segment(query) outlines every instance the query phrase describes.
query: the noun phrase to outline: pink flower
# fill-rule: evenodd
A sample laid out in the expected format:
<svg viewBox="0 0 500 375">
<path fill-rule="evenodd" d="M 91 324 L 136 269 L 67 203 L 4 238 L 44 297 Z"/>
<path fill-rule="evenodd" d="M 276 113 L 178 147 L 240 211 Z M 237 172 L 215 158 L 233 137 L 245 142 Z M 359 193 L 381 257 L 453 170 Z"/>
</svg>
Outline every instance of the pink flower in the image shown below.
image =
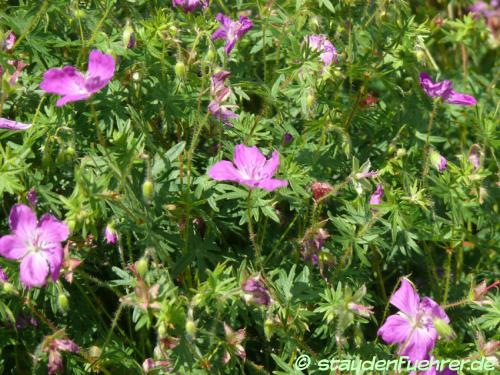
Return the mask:
<svg viewBox="0 0 500 375">
<path fill-rule="evenodd" d="M 224 160 L 217 163 L 209 169 L 208 174 L 210 177 L 218 181 L 230 181 L 237 182 L 252 189 L 257 187 L 270 191 L 289 185 L 287 181 L 272 178 L 276 172 L 279 166 L 279 152 L 273 151 L 271 159 L 267 160 L 256 146 L 248 147 L 242 144 L 235 145 L 234 156 L 234 163 Z"/>
<path fill-rule="evenodd" d="M 333 44 L 328 40 L 326 35 L 320 34 L 322 35 L 311 35 L 305 38 L 312 51 L 321 52 L 321 59 L 325 66 L 325 68 L 331 65 L 333 60 L 336 63 L 338 63 L 338 56 L 337 51 Z"/>
<path fill-rule="evenodd" d="M 351 302 L 349 303 L 348 304 L 348 309 L 355 312 L 361 316 L 364 317 L 368 317 L 373 314 L 373 306 L 366 306 Z"/>
<path fill-rule="evenodd" d="M 17 82 L 23 70 L 27 65 L 23 61 L 19 60 L 9 60 L 7 63 L 12 66 L 16 68 L 15 72 L 11 75 L 8 81 L 8 82 L 10 86 L 14 86 Z"/>
<path fill-rule="evenodd" d="M 447 164 L 447 160 L 435 150 L 433 150 L 430 155 L 430 160 L 433 166 L 441 173 L 446 169 Z"/>
<path fill-rule="evenodd" d="M 378 184 L 375 192 L 371 195 L 369 204 L 370 203 L 372 205 L 377 205 L 381 203 L 382 198 L 384 195 L 382 184 Z"/>
<path fill-rule="evenodd" d="M 248 18 L 244 16 L 240 16 L 239 21 L 233 21 L 228 17 L 221 13 L 216 16 L 216 20 L 223 25 L 217 29 L 212 35 L 212 40 L 222 39 L 226 40 L 225 49 L 226 55 L 229 55 L 238 40 L 240 40 L 253 26 L 252 21 Z"/>
<path fill-rule="evenodd" d="M 422 88 L 427 95 L 431 97 L 440 97 L 448 103 L 453 104 L 471 106 L 475 105 L 477 102 L 475 98 L 469 95 L 456 92 L 452 88 L 453 85 L 451 81 L 446 80 L 439 82 L 434 82 L 431 78 L 425 71 L 420 74 L 420 84 Z"/>
<path fill-rule="evenodd" d="M 230 76 L 231 73 L 226 71 L 220 71 L 211 77 L 211 92 L 212 100 L 208 106 L 208 111 L 214 116 L 223 122 L 228 126 L 233 126 L 229 120 L 238 118 L 238 115 L 233 112 L 229 109 L 230 106 L 222 104 L 229 97 L 231 93 L 231 89 L 225 86 L 224 82 L 226 78 Z"/>
<path fill-rule="evenodd" d="M 109 244 L 115 244 L 118 238 L 116 230 L 114 229 L 112 225 L 108 224 L 105 229 L 105 234 L 106 242 Z"/>
<path fill-rule="evenodd" d="M 66 66 L 62 68 L 53 68 L 44 73 L 44 79 L 40 85 L 41 89 L 48 93 L 60 95 L 61 97 L 56 101 L 56 106 L 62 106 L 69 102 L 71 102 L 88 99 L 93 94 L 99 91 L 107 85 L 113 77 L 115 70 L 115 61 L 113 56 L 102 53 L 96 49 L 90 52 L 87 75 L 85 75 L 78 71 L 73 66 Z"/>
<path fill-rule="evenodd" d="M 35 189 L 33 188 L 32 188 L 28 191 L 27 196 L 27 198 L 29 203 L 32 208 L 35 208 L 37 204 L 38 200 L 38 197 Z"/>
<path fill-rule="evenodd" d="M 189 13 L 195 11 L 197 8 L 202 7 L 205 9 L 209 6 L 209 0 L 172 0 L 173 6 L 176 7 L 181 7 L 184 11 L 185 13 Z"/>
<path fill-rule="evenodd" d="M 468 161 L 472 163 L 475 171 L 480 168 L 480 155 L 481 151 L 479 145 L 475 144 L 473 145 L 472 146 L 468 157 Z"/>
<path fill-rule="evenodd" d="M 0 129 L 5 129 L 14 131 L 27 130 L 27 129 L 31 128 L 32 124 L 27 124 L 4 118 L 0 118 Z"/>
<path fill-rule="evenodd" d="M 434 326 L 433 319 L 438 318 L 449 324 L 449 318 L 442 308 L 433 300 L 428 297 L 424 297 L 421 301 L 419 296 L 415 291 L 411 283 L 406 278 L 402 278 L 400 287 L 393 295 L 389 302 L 400 310 L 397 314 L 392 315 L 387 318 L 383 326 L 378 330 L 378 334 L 387 344 L 399 344 L 399 355 L 409 357 L 410 361 L 423 360 L 427 360 L 436 343 L 438 336 L 437 330 Z"/>
<path fill-rule="evenodd" d="M 38 223 L 36 215 L 28 206 L 21 204 L 17 204 L 10 210 L 9 222 L 12 234 L 6 235 L 0 238 L 0 255 L 8 259 L 20 260 L 20 281 L 28 288 L 35 286 L 44 286 L 49 272 L 54 282 L 58 279 L 59 274 L 63 259 L 63 249 L 60 243 L 67 239 L 69 235 L 69 230 L 66 224 L 58 220 L 50 214 L 44 214 Z"/>
</svg>

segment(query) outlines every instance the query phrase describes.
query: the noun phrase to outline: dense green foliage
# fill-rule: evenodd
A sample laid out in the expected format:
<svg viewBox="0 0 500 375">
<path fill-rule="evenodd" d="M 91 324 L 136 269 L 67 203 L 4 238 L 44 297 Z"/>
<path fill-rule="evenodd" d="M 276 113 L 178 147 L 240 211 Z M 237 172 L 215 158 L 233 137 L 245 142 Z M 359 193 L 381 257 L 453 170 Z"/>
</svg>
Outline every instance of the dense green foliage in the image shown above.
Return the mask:
<svg viewBox="0 0 500 375">
<path fill-rule="evenodd" d="M 404 275 L 414 282 L 421 296 L 429 296 L 445 308 L 455 335 L 451 340 L 439 340 L 433 353 L 435 357 L 456 359 L 484 356 L 477 338 L 500 341 L 500 301 L 496 287 L 482 295 L 473 289 L 484 280 L 490 285 L 499 278 L 500 222 L 498 132 L 499 104 L 499 38 L 484 20 L 467 14 L 468 1 L 254 0 L 210 1 L 210 7 L 186 14 L 169 0 L 0 1 L 0 40 L 12 30 L 18 38 L 12 51 L 0 50 L 0 64 L 4 70 L 0 116 L 33 125 L 28 131 L 16 132 L 0 129 L 0 235 L 9 234 L 8 217 L 12 205 L 26 201 L 31 188 L 38 194 L 37 214 L 50 212 L 70 226 L 69 257 L 82 262 L 70 274 L 66 262 L 58 282 L 27 290 L 19 282 L 19 262 L 0 258 L 0 265 L 10 278 L 0 295 L 0 373 L 46 373 L 48 357 L 43 345 L 54 333 L 78 343 L 80 353 L 64 353 L 65 373 L 141 374 L 146 357 L 171 363 L 156 373 L 170 369 L 184 374 L 293 373 L 296 358 L 305 353 L 315 361 L 325 358 L 395 359 L 397 349 L 377 338 L 377 330 L 395 310 L 388 301 Z M 117 63 L 113 81 L 89 99 L 55 107 L 56 95 L 46 94 L 38 87 L 47 69 L 72 65 L 85 72 L 92 48 L 114 55 Z M 250 196 L 246 186 L 210 179 L 206 171 L 219 160 L 232 160 L 235 144 L 256 145 L 268 158 L 275 149 L 281 154 L 277 177 L 289 182 L 287 187 L 271 192 L 256 188 Z M 238 117 L 230 128 L 208 113 L 211 76 L 221 69 L 230 71 L 231 102 Z M 455 90 L 473 95 L 479 103 L 474 107 L 458 106 L 430 99 L 419 85 L 419 72 L 426 71 L 434 78 L 453 80 Z M 243 13 L 255 24 L 227 57 L 222 42 L 210 40 L 219 23 L 214 18 L 219 11 L 234 19 Z M 303 39 L 312 34 L 326 34 L 338 51 L 338 62 L 325 69 L 318 53 L 306 47 Z M 241 286 L 247 278 L 259 275 L 273 300 L 268 307 L 247 300 Z M 315 265 L 301 255 L 322 228 L 327 234 Z M 245 361 L 237 344 L 224 331 L 224 322 L 235 331 L 245 328 Z M 311 185 L 316 181 L 328 183 L 334 190 L 324 199 L 314 200 Z M 27 64 L 15 85 L 6 82 L 15 69 L 7 60 L 20 60 Z M 447 158 L 446 170 L 439 173 L 428 156 L 435 152 Z M 378 183 L 383 185 L 384 195 L 376 210 L 368 202 Z M 110 224 L 118 234 L 117 244 L 105 243 L 104 229 Z M 357 314 L 348 303 L 373 306 L 373 314 Z M 469 159 L 471 149 L 477 150 L 481 165 L 477 169 Z M 357 173 L 377 170 L 379 176 L 361 179 Z M 13 323 L 33 315 L 38 325 Z M 136 45 L 127 49 L 131 31 Z M 307 371 L 322 373 L 314 364 Z"/>
</svg>

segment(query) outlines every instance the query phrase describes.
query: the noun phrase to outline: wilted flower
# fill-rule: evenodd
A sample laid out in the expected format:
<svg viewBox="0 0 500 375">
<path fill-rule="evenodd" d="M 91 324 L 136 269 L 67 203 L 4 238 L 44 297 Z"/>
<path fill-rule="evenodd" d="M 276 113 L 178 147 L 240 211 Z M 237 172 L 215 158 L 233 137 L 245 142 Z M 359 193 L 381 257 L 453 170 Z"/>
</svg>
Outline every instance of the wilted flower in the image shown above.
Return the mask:
<svg viewBox="0 0 500 375">
<path fill-rule="evenodd" d="M 40 85 L 41 89 L 48 93 L 55 94 L 62 96 L 56 103 L 56 106 L 62 106 L 70 102 L 88 99 L 93 94 L 101 90 L 109 83 L 113 76 L 115 71 L 115 61 L 112 55 L 105 54 L 97 50 L 92 50 L 89 56 L 88 71 L 85 75 L 78 71 L 72 66 L 66 66 L 62 68 L 50 68 L 44 75 L 44 79 Z"/>
<path fill-rule="evenodd" d="M 53 216 L 49 214 L 44 214 L 38 223 L 36 215 L 28 206 L 22 204 L 18 204 L 12 207 L 9 218 L 9 222 L 12 234 L 4 236 L 0 238 L 0 255 L 8 259 L 21 260 L 20 271 L 20 281 L 28 288 L 45 285 L 47 276 L 50 272 L 53 281 L 57 281 L 63 260 L 63 249 L 60 242 L 66 241 L 69 235 L 69 230 L 66 224 L 58 220 Z"/>
<path fill-rule="evenodd" d="M 491 30 L 495 38 L 497 38 L 498 30 L 500 27 L 500 2 L 494 0 L 489 4 L 482 1 L 478 1 L 469 7 L 469 11 L 474 14 L 474 18 L 478 19 L 484 17 L 485 21 L 487 25 Z"/>
<path fill-rule="evenodd" d="M 311 35 L 305 38 L 308 45 L 310 49 L 317 52 L 321 52 L 321 60 L 323 61 L 325 68 L 331 65 L 332 61 L 338 64 L 338 58 L 337 51 L 333 44 L 328 40 L 326 35 L 320 34 L 322 35 Z"/>
<path fill-rule="evenodd" d="M 472 163 L 474 167 L 474 171 L 475 170 L 479 169 L 480 165 L 480 149 L 479 145 L 475 144 L 474 145 L 473 144 L 469 153 L 468 160 L 468 161 Z"/>
<path fill-rule="evenodd" d="M 425 71 L 420 74 L 420 84 L 422 88 L 427 95 L 431 97 L 441 97 L 445 101 L 451 104 L 464 105 L 471 106 L 476 104 L 477 102 L 475 98 L 469 95 L 456 92 L 452 88 L 453 85 L 451 81 L 446 80 L 439 82 L 434 82 L 431 78 Z"/>
<path fill-rule="evenodd" d="M 4 129 L 16 131 L 25 130 L 31 128 L 32 124 L 28 124 L 15 121 L 4 118 L 0 118 L 0 129 Z"/>
<path fill-rule="evenodd" d="M 372 205 L 377 205 L 381 203 L 382 198 L 384 195 L 382 184 L 378 184 L 375 192 L 371 195 L 369 204 L 370 203 Z"/>
<path fill-rule="evenodd" d="M 252 21 L 248 18 L 244 16 L 240 16 L 239 21 L 233 21 L 228 17 L 221 13 L 216 16 L 216 20 L 223 25 L 217 29 L 212 35 L 212 40 L 222 39 L 226 40 L 225 49 L 226 55 L 229 55 L 238 40 L 240 40 L 253 26 Z"/>
<path fill-rule="evenodd" d="M 406 278 L 402 278 L 400 287 L 393 295 L 389 302 L 400 310 L 397 314 L 392 315 L 387 318 L 383 326 L 378 330 L 378 334 L 387 344 L 399 344 L 399 355 L 408 357 L 412 361 L 428 359 L 431 351 L 434 347 L 438 337 L 438 333 L 434 326 L 433 320 L 437 318 L 448 324 L 450 320 L 444 311 L 435 301 L 428 297 L 421 299 L 414 289 L 411 283 Z"/>
<path fill-rule="evenodd" d="M 245 293 L 244 298 L 246 302 L 253 302 L 257 304 L 264 305 L 269 305 L 271 301 L 271 298 L 268 291 L 258 276 L 254 277 L 248 279 L 243 283 L 242 288 Z"/>
<path fill-rule="evenodd" d="M 170 362 L 165 360 L 157 361 L 153 360 L 153 358 L 148 358 L 143 362 L 142 367 L 145 373 L 147 373 L 155 369 L 158 369 L 169 366 L 172 364 Z M 165 369 L 170 372 L 171 370 L 169 369 Z"/>
<path fill-rule="evenodd" d="M 1 266 L 0 269 L 0 281 L 4 282 L 8 281 L 8 277 L 3 268 Z"/>
<path fill-rule="evenodd" d="M 80 347 L 71 340 L 67 339 L 53 339 L 47 344 L 45 344 L 45 347 L 41 350 L 48 353 L 48 373 L 53 374 L 64 371 L 63 362 L 61 352 L 67 351 L 77 353 L 80 351 Z"/>
<path fill-rule="evenodd" d="M 27 195 L 27 199 L 31 207 L 34 208 L 36 207 L 38 200 L 37 194 L 35 189 L 33 188 L 32 188 L 28 191 Z"/>
<path fill-rule="evenodd" d="M 27 65 L 23 61 L 19 60 L 10 60 L 9 59 L 8 64 L 12 66 L 16 69 L 13 74 L 12 74 L 8 80 L 8 84 L 13 87 L 17 82 L 23 70 Z"/>
<path fill-rule="evenodd" d="M 484 337 L 479 331 L 477 334 L 477 338 L 479 350 L 481 355 L 488 357 L 496 356 L 496 354 L 500 349 L 500 341 L 494 340 L 493 340 L 486 342 Z"/>
<path fill-rule="evenodd" d="M 67 283 L 72 283 L 74 274 L 74 272 L 79 265 L 81 264 L 81 260 L 75 258 L 71 258 L 69 250 L 70 245 L 71 241 L 68 241 L 65 247 L 64 248 L 64 260 L 62 266 L 63 273 L 63 277 L 69 282 Z"/>
<path fill-rule="evenodd" d="M 329 183 L 316 181 L 311 186 L 311 190 L 313 194 L 313 198 L 316 202 L 322 198 L 328 194 L 333 191 L 333 188 Z"/>
<path fill-rule="evenodd" d="M 447 160 L 435 150 L 432 150 L 430 155 L 430 159 L 431 163 L 437 171 L 438 170 L 441 174 L 446 168 L 447 164 Z"/>
<path fill-rule="evenodd" d="M 117 242 L 118 236 L 117 232 L 111 224 L 108 224 L 105 229 L 105 234 L 106 242 L 109 244 L 114 244 Z"/>
<path fill-rule="evenodd" d="M 209 5 L 209 0 L 172 0 L 173 6 L 176 7 L 181 7 L 184 11 L 185 13 L 189 13 L 194 11 L 198 8 L 200 7 L 207 8 Z"/>
<path fill-rule="evenodd" d="M 474 302 L 481 304 L 483 304 L 484 299 L 486 296 L 489 290 L 498 287 L 500 284 L 500 280 L 497 280 L 488 286 L 486 280 L 484 280 L 476 286 L 473 290 L 473 298 Z"/>
<path fill-rule="evenodd" d="M 229 325 L 224 322 L 224 329 L 226 341 L 234 353 L 242 359 L 245 360 L 246 358 L 246 353 L 242 343 L 245 339 L 246 333 L 245 329 L 241 329 L 235 332 Z M 223 363 L 226 364 L 230 361 L 231 355 L 229 351 L 225 350 L 223 357 Z"/>
<path fill-rule="evenodd" d="M 226 78 L 230 76 L 231 73 L 226 71 L 220 71 L 211 77 L 211 93 L 212 101 L 209 103 L 208 108 L 209 112 L 215 117 L 223 122 L 226 126 L 233 126 L 229 120 L 238 118 L 238 115 L 231 111 L 229 106 L 222 103 L 227 100 L 231 93 L 231 89 L 225 86 L 224 82 Z"/>
<path fill-rule="evenodd" d="M 256 188 L 261 188 L 268 191 L 272 191 L 281 187 L 287 186 L 287 181 L 272 178 L 276 172 L 279 166 L 279 152 L 273 151 L 271 159 L 267 160 L 256 146 L 248 147 L 242 144 L 235 145 L 233 163 L 225 160 L 218 162 L 208 170 L 208 175 L 218 181 L 231 181 L 239 183 L 248 187 L 251 189 Z"/>
<path fill-rule="evenodd" d="M 368 317 L 373 314 L 373 306 L 366 306 L 351 302 L 349 303 L 348 304 L 348 308 L 361 316 L 366 317 Z"/>
<path fill-rule="evenodd" d="M 292 134 L 288 133 L 285 133 L 283 137 L 283 141 L 285 145 L 287 145 L 292 142 L 294 138 L 293 138 Z"/>
<path fill-rule="evenodd" d="M 15 33 L 11 31 L 9 31 L 6 35 L 2 43 L 2 48 L 7 51 L 12 51 L 13 48 L 17 39 Z"/>
<path fill-rule="evenodd" d="M 310 261 L 314 265 L 318 265 L 318 255 L 324 243 L 330 236 L 328 232 L 324 228 L 320 228 L 316 230 L 308 230 L 305 235 L 302 241 L 302 245 L 301 252 L 304 261 Z"/>
<path fill-rule="evenodd" d="M 361 106 L 364 107 L 368 107 L 373 105 L 377 103 L 379 99 L 371 93 L 368 93 L 361 103 Z"/>
</svg>

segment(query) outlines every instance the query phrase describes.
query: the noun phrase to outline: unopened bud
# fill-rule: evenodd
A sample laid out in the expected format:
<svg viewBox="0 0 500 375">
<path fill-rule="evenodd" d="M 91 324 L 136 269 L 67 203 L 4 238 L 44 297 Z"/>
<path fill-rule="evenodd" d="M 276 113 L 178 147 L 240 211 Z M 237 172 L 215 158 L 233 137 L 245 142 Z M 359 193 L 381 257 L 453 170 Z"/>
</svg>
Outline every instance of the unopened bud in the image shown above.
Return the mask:
<svg viewBox="0 0 500 375">
<path fill-rule="evenodd" d="M 58 296 L 58 305 L 62 312 L 67 312 L 69 307 L 69 302 L 68 298 L 65 293 L 60 293 Z"/>
<path fill-rule="evenodd" d="M 136 264 L 136 270 L 141 277 L 144 277 L 148 270 L 148 262 L 146 258 L 144 257 L 143 257 L 137 261 Z"/>
<path fill-rule="evenodd" d="M 186 333 L 191 337 L 195 337 L 197 328 L 196 325 L 196 324 L 192 319 L 188 319 L 186 322 L 185 327 Z"/>
<path fill-rule="evenodd" d="M 174 69 L 175 71 L 176 76 L 179 78 L 184 78 L 186 75 L 186 67 L 184 63 L 182 62 L 177 62 Z"/>
<path fill-rule="evenodd" d="M 449 340 L 453 339 L 455 336 L 455 334 L 453 330 L 449 324 L 443 320 L 439 318 L 435 318 L 434 320 L 433 318 L 434 327 L 438 333 L 440 337 L 445 338 L 443 339 Z"/>
<path fill-rule="evenodd" d="M 313 94 L 308 94 L 306 98 L 306 105 L 308 109 L 311 109 L 313 106 L 315 102 L 315 98 Z"/>
<path fill-rule="evenodd" d="M 142 186 L 142 190 L 143 196 L 146 201 L 151 201 L 151 200 L 153 196 L 153 183 L 151 180 L 147 179 L 143 184 Z"/>
<path fill-rule="evenodd" d="M 269 342 L 272 337 L 274 333 L 274 323 L 272 319 L 268 318 L 267 318 L 264 323 L 264 331 L 266 339 L 267 339 Z"/>
<path fill-rule="evenodd" d="M 3 282 L 2 284 L 4 293 L 12 294 L 10 293 L 14 294 L 16 291 L 16 289 L 14 285 L 9 282 Z"/>
</svg>

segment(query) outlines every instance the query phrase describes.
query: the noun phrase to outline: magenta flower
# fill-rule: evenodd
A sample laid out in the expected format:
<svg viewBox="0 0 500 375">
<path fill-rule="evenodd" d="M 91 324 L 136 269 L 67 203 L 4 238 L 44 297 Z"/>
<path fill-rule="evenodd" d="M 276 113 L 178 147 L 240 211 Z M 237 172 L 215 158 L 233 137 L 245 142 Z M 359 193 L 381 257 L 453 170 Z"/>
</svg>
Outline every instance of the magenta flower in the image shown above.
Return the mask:
<svg viewBox="0 0 500 375">
<path fill-rule="evenodd" d="M 0 118 L 0 129 L 4 129 L 16 131 L 25 130 L 31 128 L 32 124 L 27 124 L 4 118 Z"/>
<path fill-rule="evenodd" d="M 21 204 L 17 204 L 10 210 L 9 222 L 12 234 L 6 235 L 0 238 L 0 255 L 8 259 L 20 260 L 20 279 L 23 285 L 29 288 L 36 286 L 44 286 L 49 272 L 54 282 L 58 279 L 59 274 L 63 259 L 63 249 L 60 243 L 67 239 L 69 235 L 69 230 L 66 224 L 58 220 L 50 214 L 44 214 L 38 223 L 36 215 L 28 206 Z"/>
<path fill-rule="evenodd" d="M 107 85 L 113 77 L 115 70 L 115 61 L 112 55 L 105 54 L 97 50 L 92 50 L 89 57 L 88 70 L 85 76 L 74 67 L 70 66 L 66 66 L 62 68 L 53 68 L 44 73 L 44 79 L 40 85 L 41 89 L 50 94 L 56 94 L 62 96 L 56 101 L 56 106 L 62 106 L 69 102 L 71 102 L 88 99 L 93 94 L 99 91 Z"/>
<path fill-rule="evenodd" d="M 369 204 L 370 203 L 372 205 L 377 205 L 381 203 L 382 198 L 384 195 L 382 184 L 378 184 L 375 192 L 371 195 Z"/>
<path fill-rule="evenodd" d="M 321 52 L 321 59 L 325 66 L 325 68 L 331 65 L 333 60 L 336 63 L 338 63 L 338 56 L 337 51 L 333 44 L 328 40 L 326 35 L 321 34 L 319 35 L 312 35 L 305 37 L 310 49 L 316 52 Z"/>
<path fill-rule="evenodd" d="M 428 297 L 424 297 L 421 301 L 419 296 L 415 291 L 411 283 L 406 278 L 402 278 L 400 287 L 393 295 L 389 302 L 400 310 L 397 314 L 392 315 L 387 318 L 384 324 L 378 331 L 378 335 L 388 344 L 399 344 L 399 355 L 409 357 L 410 361 L 423 360 L 427 360 L 437 341 L 438 334 L 433 322 L 434 319 L 440 319 L 447 323 L 450 321 L 447 315 L 444 311 L 435 301 Z"/>
<path fill-rule="evenodd" d="M 223 103 L 229 97 L 231 93 L 231 89 L 228 87 L 226 87 L 224 82 L 226 78 L 230 76 L 231 73 L 226 71 L 220 71 L 211 77 L 211 94 L 212 100 L 208 106 L 208 111 L 215 117 L 221 121 L 228 126 L 233 126 L 229 119 L 235 119 L 239 116 L 233 112 L 229 109 L 231 106 Z"/>
<path fill-rule="evenodd" d="M 48 353 L 48 374 L 55 374 L 64 371 L 63 359 L 61 353 L 65 351 L 77 353 L 80 351 L 80 347 L 71 340 L 67 339 L 52 339 L 49 344 L 45 346 L 42 350 Z"/>
<path fill-rule="evenodd" d="M 435 150 L 432 150 L 431 154 L 430 155 L 430 159 L 431 163 L 437 171 L 438 170 L 441 174 L 446 168 L 447 164 L 447 160 Z"/>
<path fill-rule="evenodd" d="M 212 178 L 218 181 L 230 181 L 237 182 L 252 189 L 257 187 L 270 191 L 289 185 L 287 181 L 272 178 L 276 172 L 279 166 L 279 152 L 273 151 L 271 159 L 267 160 L 256 146 L 248 147 L 242 144 L 235 145 L 234 154 L 234 163 L 225 160 L 220 161 L 210 168 L 208 175 Z"/>
<path fill-rule="evenodd" d="M 258 276 L 254 277 L 248 279 L 243 283 L 242 288 L 245 293 L 244 297 L 246 302 L 250 302 L 251 301 L 257 304 L 264 305 L 268 306 L 271 302 L 271 298 L 268 291 Z"/>
<path fill-rule="evenodd" d="M 228 17 L 221 13 L 216 16 L 216 20 L 223 25 L 217 29 L 212 35 L 212 40 L 222 39 L 226 40 L 225 49 L 226 55 L 230 56 L 229 55 L 238 40 L 240 40 L 253 26 L 252 21 L 248 18 L 244 16 L 240 16 L 239 21 L 233 21 Z"/>
<path fill-rule="evenodd" d="M 105 234 L 106 242 L 109 244 L 115 244 L 117 240 L 118 236 L 116 231 L 113 227 L 112 225 L 108 224 L 105 229 Z"/>
<path fill-rule="evenodd" d="M 431 97 L 440 97 L 449 104 L 453 104 L 471 106 L 475 105 L 477 102 L 475 98 L 469 95 L 456 92 L 452 88 L 453 85 L 451 81 L 446 80 L 439 82 L 434 82 L 431 78 L 425 71 L 420 74 L 420 84 L 422 88 L 427 95 Z"/>
<path fill-rule="evenodd" d="M 194 11 L 198 8 L 200 7 L 207 8 L 209 5 L 209 0 L 172 0 L 173 5 L 176 9 L 176 7 L 181 7 L 184 11 L 185 13 L 189 13 Z"/>
</svg>

